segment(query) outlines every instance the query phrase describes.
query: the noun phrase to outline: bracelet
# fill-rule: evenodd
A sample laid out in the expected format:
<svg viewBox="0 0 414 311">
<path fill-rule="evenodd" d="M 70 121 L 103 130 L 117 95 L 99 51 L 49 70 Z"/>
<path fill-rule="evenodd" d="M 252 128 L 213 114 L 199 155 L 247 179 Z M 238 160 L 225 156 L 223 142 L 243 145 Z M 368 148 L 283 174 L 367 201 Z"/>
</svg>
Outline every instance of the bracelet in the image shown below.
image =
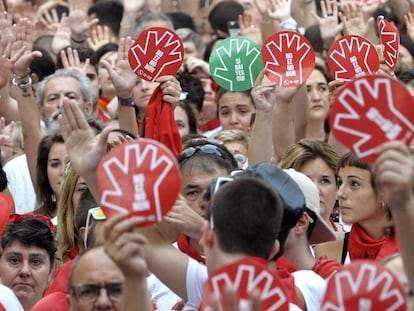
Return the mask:
<svg viewBox="0 0 414 311">
<path fill-rule="evenodd" d="M 17 87 L 25 91 L 26 91 L 28 87 L 32 85 L 32 81 L 31 77 L 29 77 L 27 82 L 22 82 L 21 80 L 17 81 L 16 78 L 13 78 L 12 80 L 12 84 Z"/>
<path fill-rule="evenodd" d="M 134 95 L 132 95 L 128 98 L 122 98 L 118 97 L 118 102 L 121 106 L 130 107 L 135 107 Z"/>
<path fill-rule="evenodd" d="M 22 80 L 27 78 L 28 76 L 29 78 L 30 73 L 30 69 L 28 69 L 27 73 L 23 76 L 17 76 L 14 72 L 13 75 L 13 79 L 20 82 Z"/>
</svg>

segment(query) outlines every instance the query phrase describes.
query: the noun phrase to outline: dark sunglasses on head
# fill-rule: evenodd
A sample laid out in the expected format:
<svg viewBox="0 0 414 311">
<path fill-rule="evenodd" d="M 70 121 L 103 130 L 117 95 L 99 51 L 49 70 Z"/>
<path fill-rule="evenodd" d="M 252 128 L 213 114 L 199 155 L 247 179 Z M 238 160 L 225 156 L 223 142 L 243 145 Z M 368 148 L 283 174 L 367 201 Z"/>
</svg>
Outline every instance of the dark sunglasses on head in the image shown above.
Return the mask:
<svg viewBox="0 0 414 311">
<path fill-rule="evenodd" d="M 188 159 L 192 157 L 198 152 L 199 152 L 203 154 L 215 155 L 224 159 L 226 158 L 223 152 L 218 146 L 211 144 L 207 144 L 193 147 L 189 147 L 183 150 L 178 157 L 178 161 L 181 162 Z"/>
</svg>

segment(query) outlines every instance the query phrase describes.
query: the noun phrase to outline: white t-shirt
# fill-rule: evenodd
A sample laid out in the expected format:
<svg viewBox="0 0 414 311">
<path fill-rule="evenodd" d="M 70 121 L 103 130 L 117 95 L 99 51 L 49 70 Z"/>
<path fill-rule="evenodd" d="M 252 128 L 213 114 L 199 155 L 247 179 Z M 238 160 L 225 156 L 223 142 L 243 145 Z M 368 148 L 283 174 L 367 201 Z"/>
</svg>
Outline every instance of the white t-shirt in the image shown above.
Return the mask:
<svg viewBox="0 0 414 311">
<path fill-rule="evenodd" d="M 187 269 L 186 281 L 187 295 L 188 300 L 183 309 L 183 311 L 196 309 L 197 310 L 201 302 L 203 293 L 204 285 L 208 278 L 208 274 L 206 266 L 202 264 L 191 258 L 189 258 Z M 301 309 L 297 306 L 291 303 L 289 305 L 289 311 L 300 311 Z"/>
<path fill-rule="evenodd" d="M 147 278 L 147 286 L 151 296 L 151 301 L 157 306 L 157 310 L 166 311 L 172 310 L 173 307 L 178 303 L 183 300 L 172 291 L 153 274 L 151 273 Z"/>
<path fill-rule="evenodd" d="M 300 270 L 292 273 L 296 287 L 300 290 L 302 294 L 308 311 L 320 311 L 322 302 L 326 289 L 327 283 L 322 277 L 311 270 Z"/>
<path fill-rule="evenodd" d="M 31 212 L 35 209 L 36 205 L 36 196 L 34 188 L 32 183 L 25 153 L 7 162 L 3 168 L 6 173 L 8 182 L 8 186 L 14 201 L 15 207 L 15 213 L 22 214 Z"/>
<path fill-rule="evenodd" d="M 1 284 L 0 285 L 0 304 L 8 311 L 24 311 L 23 307 L 22 306 L 17 298 L 11 289 Z"/>
</svg>

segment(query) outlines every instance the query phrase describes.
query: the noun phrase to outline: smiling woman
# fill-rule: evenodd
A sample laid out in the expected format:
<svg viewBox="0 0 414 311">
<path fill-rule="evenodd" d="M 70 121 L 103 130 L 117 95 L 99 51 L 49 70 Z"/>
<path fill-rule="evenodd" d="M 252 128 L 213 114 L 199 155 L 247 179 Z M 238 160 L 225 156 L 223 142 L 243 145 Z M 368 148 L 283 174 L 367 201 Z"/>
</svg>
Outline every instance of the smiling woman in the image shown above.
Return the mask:
<svg viewBox="0 0 414 311">
<path fill-rule="evenodd" d="M 3 285 L 9 287 L 17 297 L 25 310 L 30 310 L 34 305 L 38 301 L 42 298 L 43 294 L 47 287 L 49 277 L 52 271 L 56 249 L 54 237 L 49 225 L 50 223 L 36 217 L 22 217 L 18 214 L 13 221 L 9 222 L 2 236 L 1 245 L 3 251 L 0 260 L 0 273 Z"/>
</svg>

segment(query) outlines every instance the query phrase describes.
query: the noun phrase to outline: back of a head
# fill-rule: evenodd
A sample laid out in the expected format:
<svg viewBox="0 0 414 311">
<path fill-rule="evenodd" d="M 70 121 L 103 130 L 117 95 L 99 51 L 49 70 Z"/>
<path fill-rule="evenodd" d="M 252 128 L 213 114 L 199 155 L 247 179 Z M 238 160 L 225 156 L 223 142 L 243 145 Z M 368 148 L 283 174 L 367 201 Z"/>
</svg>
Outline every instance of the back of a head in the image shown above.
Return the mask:
<svg viewBox="0 0 414 311">
<path fill-rule="evenodd" d="M 238 21 L 238 17 L 243 14 L 244 10 L 242 5 L 235 1 L 231 0 L 226 0 L 220 2 L 215 5 L 208 15 L 208 19 L 213 30 L 216 32 L 219 30 L 227 34 L 228 34 L 228 28 L 227 23 L 230 21 Z"/>
<path fill-rule="evenodd" d="M 283 218 L 280 232 L 277 238 L 280 243 L 280 250 L 277 256 L 281 256 L 283 254 L 285 242 L 290 231 L 296 224 L 304 213 L 305 205 L 305 199 L 301 190 L 295 182 L 289 175 L 272 163 L 259 163 L 248 167 L 248 168 L 233 176 L 236 178 L 245 177 L 252 177 L 257 178 L 263 181 L 273 189 L 279 195 L 282 200 L 283 205 Z"/>
<path fill-rule="evenodd" d="M 177 79 L 180 83 L 182 90 L 182 92 L 186 94 L 184 99 L 191 104 L 194 105 L 197 111 L 201 113 L 204 97 L 204 91 L 202 83 L 199 78 L 195 77 L 185 70 L 185 71 L 181 72 L 177 74 Z"/>
<path fill-rule="evenodd" d="M 260 257 L 268 260 L 274 243 L 279 232 L 282 220 L 283 210 L 281 201 L 278 196 L 271 188 L 261 181 L 255 178 L 241 178 L 225 184 L 215 193 L 209 207 L 210 221 L 212 228 L 217 234 L 222 251 L 229 253 L 234 253 Z"/>
<path fill-rule="evenodd" d="M 99 24 L 108 26 L 111 30 L 114 36 L 119 37 L 120 25 L 123 14 L 123 8 L 122 4 L 117 1 L 110 1 L 99 1 L 89 8 L 88 15 L 95 15 L 99 20 Z"/>
</svg>

